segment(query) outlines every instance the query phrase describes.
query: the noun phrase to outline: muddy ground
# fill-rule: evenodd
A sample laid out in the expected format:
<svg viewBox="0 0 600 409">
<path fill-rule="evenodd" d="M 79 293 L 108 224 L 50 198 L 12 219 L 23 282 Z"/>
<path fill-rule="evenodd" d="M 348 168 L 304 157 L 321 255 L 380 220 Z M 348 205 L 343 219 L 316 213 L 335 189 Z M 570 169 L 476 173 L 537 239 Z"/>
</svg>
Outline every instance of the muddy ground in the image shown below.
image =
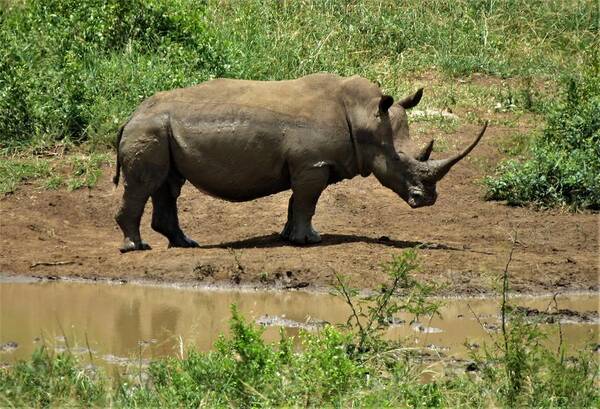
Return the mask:
<svg viewBox="0 0 600 409">
<path fill-rule="evenodd" d="M 510 236 L 516 231 L 518 239 L 510 269 L 512 290 L 519 292 L 548 292 L 574 290 L 598 290 L 599 257 L 598 252 L 599 213 L 570 213 L 565 210 L 537 211 L 532 209 L 509 207 L 502 203 L 485 201 L 481 179 L 503 156 L 499 146 L 517 130 L 492 124 L 480 146 L 438 185 L 439 198 L 435 206 L 413 210 L 393 193 L 380 185 L 374 177 L 353 179 L 329 187 L 321 198 L 314 221 L 324 240 L 321 244 L 303 247 L 290 246 L 279 239 L 278 233 L 285 222 L 289 191 L 247 203 L 229 203 L 206 196 L 186 183 L 179 203 L 181 224 L 185 232 L 201 244 L 200 249 L 167 249 L 167 240 L 150 229 L 151 202 L 147 205 L 141 234 L 153 247 L 152 251 L 119 254 L 121 235 L 113 219 L 122 193 L 122 187 L 115 189 L 110 181 L 115 167 L 107 167 L 97 187 L 73 192 L 45 190 L 35 185 L 23 185 L 13 194 L 0 198 L 0 273 L 31 276 L 136 279 L 266 287 L 321 287 L 335 284 L 334 271 L 345 274 L 356 287 L 373 288 L 385 278 L 381 264 L 405 249 L 418 245 L 422 268 L 418 277 L 445 285 L 444 294 L 476 294 L 491 292 L 504 269 L 511 246 Z M 447 139 L 449 150 L 432 156 L 440 159 L 455 152 L 477 133 L 476 125 L 465 125 Z M 418 124 L 424 130 L 414 138 L 422 145 L 430 135 L 427 124 Z"/>
</svg>

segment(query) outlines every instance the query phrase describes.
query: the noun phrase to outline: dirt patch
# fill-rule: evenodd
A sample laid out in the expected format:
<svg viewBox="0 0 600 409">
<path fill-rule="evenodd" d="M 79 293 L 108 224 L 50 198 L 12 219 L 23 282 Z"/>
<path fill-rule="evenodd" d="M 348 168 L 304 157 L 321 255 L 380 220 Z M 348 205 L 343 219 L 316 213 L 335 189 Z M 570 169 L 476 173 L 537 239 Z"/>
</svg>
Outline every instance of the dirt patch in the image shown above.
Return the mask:
<svg viewBox="0 0 600 409">
<path fill-rule="evenodd" d="M 380 185 L 374 177 L 354 179 L 329 187 L 320 200 L 314 222 L 322 234 L 323 242 L 315 246 L 295 247 L 284 243 L 277 235 L 285 223 L 289 191 L 246 203 L 229 203 L 204 195 L 186 183 L 179 204 L 181 225 L 188 235 L 202 244 L 200 249 L 167 249 L 167 241 L 149 227 L 152 204 L 148 204 L 142 224 L 142 235 L 153 247 L 152 251 L 119 254 L 121 235 L 113 219 L 123 188 L 115 189 L 109 181 L 114 169 L 106 168 L 98 187 L 71 192 L 43 190 L 32 185 L 22 186 L 16 193 L 0 199 L 0 273 L 48 277 L 65 276 L 91 278 L 141 279 L 194 282 L 229 282 L 233 285 L 254 284 L 265 287 L 299 288 L 335 284 L 334 271 L 345 274 L 356 287 L 374 288 L 386 278 L 380 265 L 404 249 L 418 246 L 422 266 L 420 278 L 445 284 L 445 294 L 473 294 L 489 292 L 496 284 L 505 264 L 511 245 L 509 236 L 518 229 L 518 242 L 511 266 L 512 290 L 526 292 L 565 290 L 598 290 L 598 213 L 571 213 L 559 210 L 545 211 L 508 207 L 501 203 L 484 201 L 480 181 L 486 168 L 499 160 L 498 142 L 517 131 L 512 128 L 492 126 L 477 149 L 451 172 L 438 186 L 439 200 L 433 207 L 412 210 L 392 192 Z M 446 157 L 471 140 L 477 131 L 476 125 L 465 125 L 455 134 L 448 152 L 434 154 L 435 158 Z M 433 135 L 418 135 L 417 143 L 422 143 Z"/>
<path fill-rule="evenodd" d="M 577 311 L 569 309 L 559 309 L 555 311 L 545 311 L 524 306 L 518 306 L 514 308 L 515 312 L 522 315 L 530 320 L 548 324 L 561 323 L 579 323 L 596 324 L 600 322 L 598 311 Z"/>
</svg>

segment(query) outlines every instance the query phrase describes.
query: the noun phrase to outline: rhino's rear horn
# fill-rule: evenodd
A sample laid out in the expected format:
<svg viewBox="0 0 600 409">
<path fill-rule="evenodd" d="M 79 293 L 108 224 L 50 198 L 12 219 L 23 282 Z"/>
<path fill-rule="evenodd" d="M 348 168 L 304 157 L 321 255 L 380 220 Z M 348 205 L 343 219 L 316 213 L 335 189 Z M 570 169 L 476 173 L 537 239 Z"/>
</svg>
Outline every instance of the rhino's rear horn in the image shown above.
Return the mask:
<svg viewBox="0 0 600 409">
<path fill-rule="evenodd" d="M 430 173 L 433 179 L 437 181 L 441 180 L 448 172 L 452 167 L 472 151 L 472 150 L 479 142 L 483 136 L 485 132 L 488 125 L 488 121 L 486 121 L 482 129 L 479 134 L 471 144 L 461 152 L 453 157 L 447 159 L 441 160 L 431 160 L 427 162 L 430 168 Z"/>
<path fill-rule="evenodd" d="M 398 104 L 402 106 L 405 109 L 410 109 L 417 105 L 420 101 L 422 97 L 423 93 L 423 88 L 420 88 L 412 95 L 405 98 L 398 102 Z"/>
<path fill-rule="evenodd" d="M 434 141 L 432 138 L 427 145 L 417 154 L 416 159 L 419 161 L 423 162 L 428 161 L 433 149 Z"/>
</svg>

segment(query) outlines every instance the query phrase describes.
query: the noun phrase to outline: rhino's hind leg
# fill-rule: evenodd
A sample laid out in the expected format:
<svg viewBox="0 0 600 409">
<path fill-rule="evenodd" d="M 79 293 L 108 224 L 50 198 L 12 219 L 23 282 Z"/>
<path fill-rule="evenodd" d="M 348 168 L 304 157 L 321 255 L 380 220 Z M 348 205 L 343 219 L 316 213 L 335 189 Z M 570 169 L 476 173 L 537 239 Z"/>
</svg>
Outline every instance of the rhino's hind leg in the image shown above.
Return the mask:
<svg viewBox="0 0 600 409">
<path fill-rule="evenodd" d="M 151 225 L 154 230 L 162 234 L 169 240 L 169 247 L 180 247 L 184 248 L 199 247 L 197 242 L 189 238 L 184 234 L 179 225 L 177 210 L 177 198 L 179 197 L 182 185 L 185 183 L 185 179 L 175 172 L 171 172 L 165 182 L 161 185 L 157 191 L 152 194 L 153 212 Z"/>
<path fill-rule="evenodd" d="M 312 218 L 315 212 L 316 205 L 321 193 L 326 188 L 329 175 L 329 168 L 313 168 L 293 177 L 292 180 L 292 195 L 289 202 L 288 211 L 288 220 L 281 234 L 282 238 L 296 244 L 309 244 L 321 242 L 320 234 L 312 227 Z"/>
<path fill-rule="evenodd" d="M 293 193 L 290 197 L 288 204 L 288 211 L 287 220 L 285 225 L 284 228 L 280 234 L 283 239 L 286 240 L 290 240 L 290 235 L 292 231 L 293 225 L 293 201 L 294 197 Z"/>
<path fill-rule="evenodd" d="M 125 189 L 123 196 L 122 204 L 115 218 L 124 235 L 123 246 L 119 249 L 123 253 L 136 250 L 150 250 L 151 248 L 148 244 L 141 240 L 139 227 L 145 205 L 150 195 L 144 187 L 137 188 L 129 186 Z"/>
</svg>

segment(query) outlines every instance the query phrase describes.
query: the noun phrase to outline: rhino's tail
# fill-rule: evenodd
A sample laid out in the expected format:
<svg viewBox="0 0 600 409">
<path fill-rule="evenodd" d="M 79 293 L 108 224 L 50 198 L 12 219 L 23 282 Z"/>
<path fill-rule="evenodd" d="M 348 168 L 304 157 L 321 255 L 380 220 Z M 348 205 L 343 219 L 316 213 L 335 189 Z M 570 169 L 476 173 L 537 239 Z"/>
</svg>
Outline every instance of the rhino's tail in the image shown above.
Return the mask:
<svg viewBox="0 0 600 409">
<path fill-rule="evenodd" d="M 112 180 L 116 187 L 117 186 L 118 186 L 120 175 L 121 164 L 120 159 L 119 148 L 122 137 L 125 124 L 119 128 L 116 141 L 116 150 L 117 154 L 116 159 L 116 172 Z"/>
</svg>

